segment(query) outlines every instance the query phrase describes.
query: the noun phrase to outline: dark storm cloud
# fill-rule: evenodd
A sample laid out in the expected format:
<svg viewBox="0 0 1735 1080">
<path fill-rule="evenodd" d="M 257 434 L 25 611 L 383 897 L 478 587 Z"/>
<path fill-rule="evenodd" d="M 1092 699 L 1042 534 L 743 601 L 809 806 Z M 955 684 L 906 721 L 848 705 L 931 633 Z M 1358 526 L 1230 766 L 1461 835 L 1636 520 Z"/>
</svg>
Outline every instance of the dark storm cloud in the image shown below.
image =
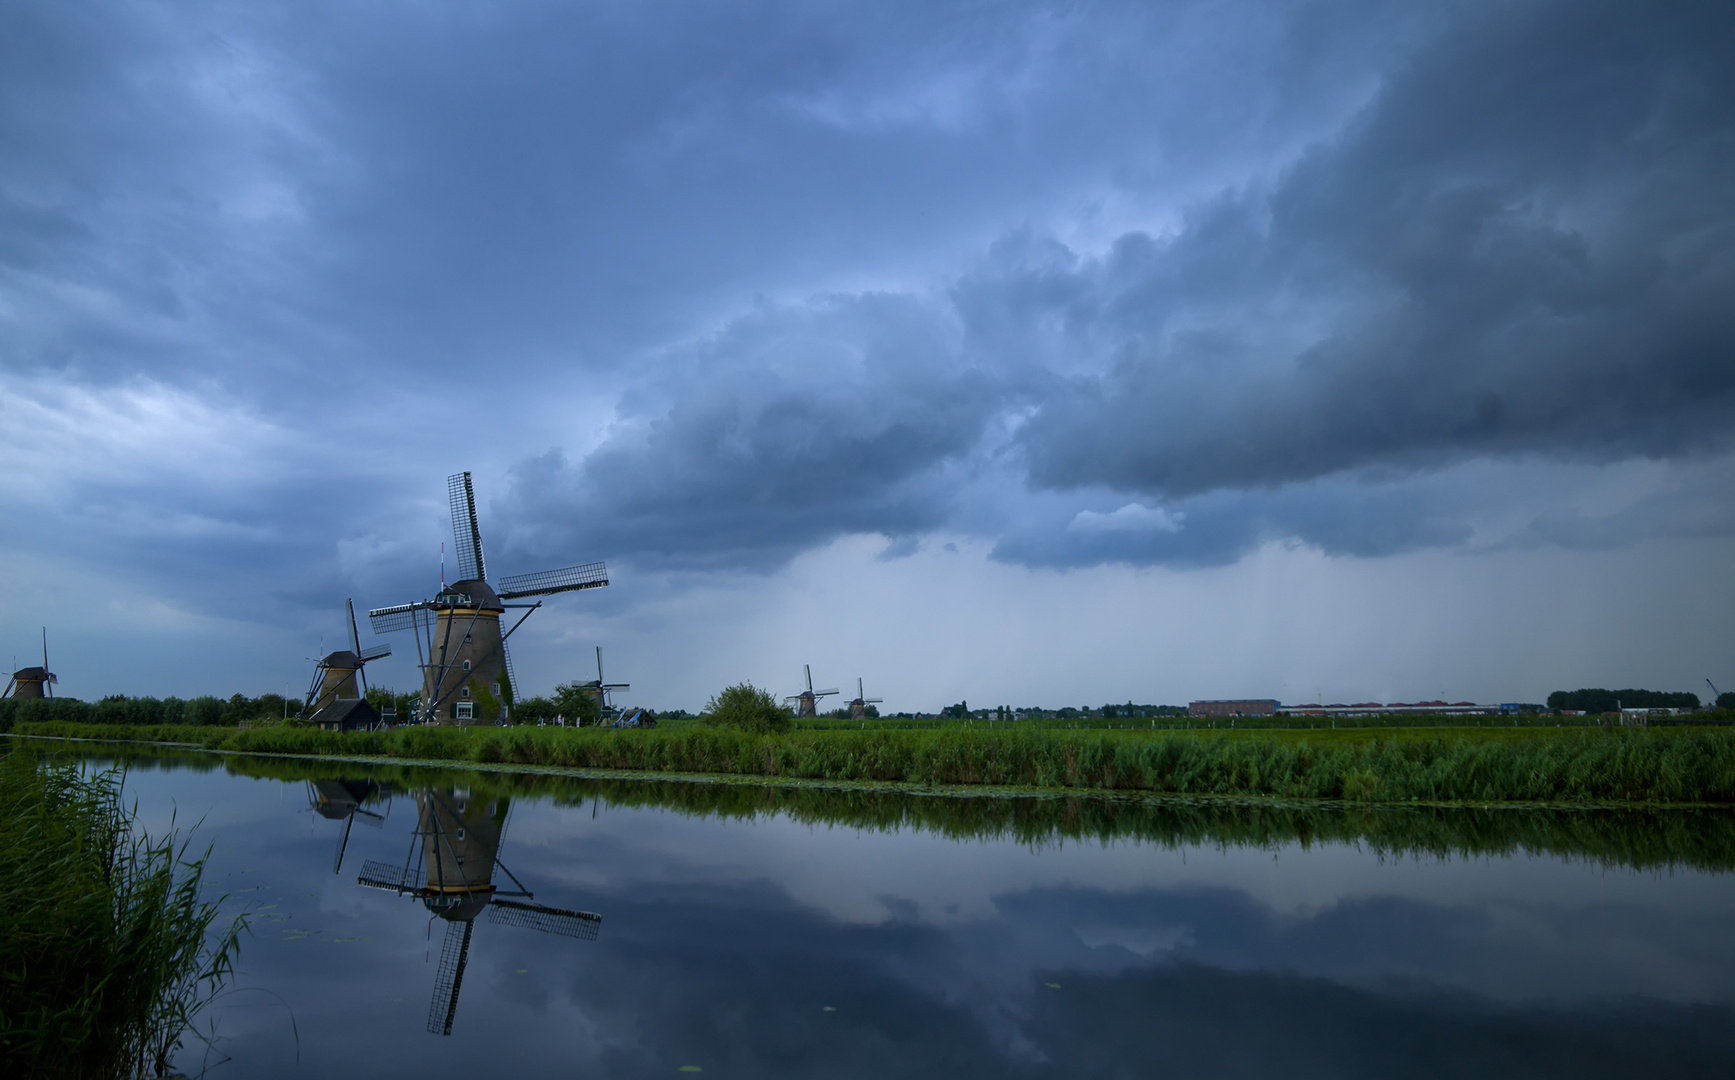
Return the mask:
<svg viewBox="0 0 1735 1080">
<path fill-rule="evenodd" d="M 1735 160 L 1735 20 L 1725 5 L 1529 5 L 1471 18 L 1390 78 L 1374 103 L 1337 137 L 1319 144 L 1273 185 L 1229 194 L 1198 207 L 1174 237 L 1124 236 L 1109 254 L 1057 278 L 1013 277 L 996 288 L 1025 287 L 1027 322 L 1065 320 L 1070 340 L 1102 351 L 1108 369 L 1080 377 L 1045 405 L 1022 433 L 1034 483 L 1061 488 L 1095 484 L 1172 499 L 1222 489 L 1265 488 L 1370 466 L 1423 470 L 1473 457 L 1531 455 L 1603 461 L 1638 455 L 1671 456 L 1727 447 L 1735 401 L 1735 202 L 1728 183 Z"/>
<path fill-rule="evenodd" d="M 908 347 L 885 334 L 927 301 L 831 298 L 822 308 L 853 311 L 808 350 L 802 374 L 758 363 L 759 342 L 811 330 L 808 309 L 760 310 L 711 343 L 705 365 L 658 369 L 624 411 L 625 426 L 579 462 L 548 459 L 522 467 L 521 514 L 576 520 L 594 546 L 606 531 L 653 563 L 768 565 L 848 531 L 906 536 L 938 527 L 996 538 L 996 558 L 1033 565 L 1225 563 L 1270 540 L 1295 539 L 1334 554 L 1373 555 L 1469 542 L 1476 516 L 1514 498 L 1436 475 L 1464 463 L 1692 458 L 1729 449 L 1735 405 L 1735 207 L 1726 179 L 1735 171 L 1735 22 L 1717 5 L 1538 5 L 1467 13 L 1393 68 L 1365 110 L 1277 174 L 1198 201 L 1171 233 L 1128 232 L 1095 257 L 1027 228 L 1005 236 L 946 291 L 935 318 L 957 328 Z M 878 347 L 922 358 L 855 378 L 849 355 Z M 1593 545 L 1639 536 L 1630 523 L 1594 522 L 1573 531 Z M 1562 533 L 1557 512 L 1527 530 L 1532 542 Z M 1025 479 L 1036 491 L 982 483 L 986 475 Z M 1677 532 L 1728 531 L 1719 514 Z M 1108 520 L 1129 494 L 1150 503 Z M 1042 490 L 1077 496 L 1063 512 Z M 1696 517 L 1677 505 L 1664 518 Z"/>
</svg>

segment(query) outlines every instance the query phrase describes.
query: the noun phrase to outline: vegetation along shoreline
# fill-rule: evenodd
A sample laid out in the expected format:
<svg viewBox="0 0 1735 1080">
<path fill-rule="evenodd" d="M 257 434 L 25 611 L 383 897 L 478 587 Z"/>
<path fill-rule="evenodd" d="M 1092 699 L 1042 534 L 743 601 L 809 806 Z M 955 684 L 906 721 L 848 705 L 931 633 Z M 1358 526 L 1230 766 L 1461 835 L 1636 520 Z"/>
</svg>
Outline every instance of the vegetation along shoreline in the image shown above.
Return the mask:
<svg viewBox="0 0 1735 1080">
<path fill-rule="evenodd" d="M 17 736 L 171 745 L 237 753 L 662 774 L 700 774 L 759 781 L 813 781 L 1247 797 L 1382 803 L 1735 804 L 1735 731 L 1716 727 L 1624 728 L 1513 728 L 1206 731 L 949 728 L 762 732 L 699 725 L 657 730 L 414 727 L 343 733 L 284 727 L 241 729 L 204 726 L 82 725 L 49 722 L 16 724 Z"/>
</svg>

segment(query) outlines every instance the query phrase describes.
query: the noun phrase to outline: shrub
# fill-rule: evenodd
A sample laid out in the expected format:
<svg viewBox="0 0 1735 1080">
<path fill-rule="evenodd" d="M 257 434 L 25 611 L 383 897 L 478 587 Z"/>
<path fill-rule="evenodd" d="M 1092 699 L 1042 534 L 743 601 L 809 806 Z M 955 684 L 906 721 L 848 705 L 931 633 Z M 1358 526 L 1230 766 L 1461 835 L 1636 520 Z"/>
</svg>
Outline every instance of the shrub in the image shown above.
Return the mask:
<svg viewBox="0 0 1735 1080">
<path fill-rule="evenodd" d="M 748 731 L 764 733 L 789 731 L 793 724 L 793 717 L 788 709 L 780 705 L 771 693 L 746 682 L 726 689 L 709 701 L 706 711 L 706 723 L 715 726 L 733 727 Z"/>
</svg>

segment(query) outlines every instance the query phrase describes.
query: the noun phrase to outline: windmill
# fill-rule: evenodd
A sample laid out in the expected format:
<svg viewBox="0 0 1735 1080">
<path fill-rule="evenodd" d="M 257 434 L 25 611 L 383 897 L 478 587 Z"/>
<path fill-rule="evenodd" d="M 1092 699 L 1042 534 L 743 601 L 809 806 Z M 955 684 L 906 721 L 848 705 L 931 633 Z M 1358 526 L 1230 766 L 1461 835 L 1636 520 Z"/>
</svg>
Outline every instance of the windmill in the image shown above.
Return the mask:
<svg viewBox="0 0 1735 1080">
<path fill-rule="evenodd" d="M 417 795 L 418 826 L 404 866 L 368 860 L 358 878 L 358 885 L 415 897 L 447 924 L 427 1025 L 430 1034 L 451 1035 L 476 916 L 486 909 L 490 921 L 588 941 L 597 939 L 601 915 L 540 905 L 498 858 L 510 802 L 505 798 L 475 799 L 467 788 L 427 789 Z M 500 891 L 492 881 L 496 866 L 518 887 L 515 891 Z"/>
<path fill-rule="evenodd" d="M 349 730 L 357 728 L 371 728 L 377 725 L 380 717 L 365 700 L 366 686 L 364 668 L 367 662 L 389 656 L 392 652 L 390 643 L 382 643 L 363 650 L 360 646 L 352 599 L 345 601 L 351 649 L 332 652 L 316 662 L 315 671 L 302 710 L 321 730 Z"/>
<path fill-rule="evenodd" d="M 365 823 L 377 828 L 382 827 L 386 816 L 363 808 L 363 803 L 382 792 L 381 784 L 371 780 L 308 780 L 307 789 L 310 808 L 327 820 L 343 820 L 344 826 L 334 858 L 333 874 L 340 872 L 349 834 L 355 818 L 359 815 Z"/>
<path fill-rule="evenodd" d="M 596 680 L 582 684 L 582 688 L 586 689 L 595 694 L 599 708 L 599 723 L 601 722 L 600 717 L 610 712 L 613 704 L 609 699 L 612 691 L 630 689 L 630 683 L 612 684 L 605 683 L 600 652 L 600 646 L 596 646 L 596 657 L 598 676 Z"/>
<path fill-rule="evenodd" d="M 52 698 L 53 694 L 52 688 L 57 682 L 57 677 L 48 669 L 48 655 L 46 643 L 46 631 L 45 626 L 42 631 L 43 653 L 43 663 L 41 667 L 29 667 L 20 669 L 14 672 L 10 679 L 6 696 L 22 699 L 33 699 Z"/>
<path fill-rule="evenodd" d="M 503 723 L 511 707 L 515 680 L 505 641 L 541 603 L 509 603 L 505 601 L 608 586 L 606 567 L 598 562 L 502 578 L 497 588 L 488 584 L 470 472 L 449 476 L 448 489 L 460 579 L 442 587 L 434 599 L 370 610 L 370 622 L 377 635 L 413 628 L 424 673 L 420 719 L 426 723 L 465 725 Z M 509 607 L 527 609 L 511 627 L 502 632 L 501 618 Z"/>
<path fill-rule="evenodd" d="M 801 694 L 789 696 L 784 700 L 798 702 L 797 717 L 815 717 L 817 698 L 840 694 L 836 688 L 818 691 L 813 690 L 810 665 L 804 665 L 806 688 Z"/>
<path fill-rule="evenodd" d="M 858 695 L 850 704 L 850 714 L 852 719 L 863 719 L 867 717 L 867 705 L 882 703 L 884 699 L 866 699 L 863 693 L 862 680 L 858 677 Z"/>
</svg>

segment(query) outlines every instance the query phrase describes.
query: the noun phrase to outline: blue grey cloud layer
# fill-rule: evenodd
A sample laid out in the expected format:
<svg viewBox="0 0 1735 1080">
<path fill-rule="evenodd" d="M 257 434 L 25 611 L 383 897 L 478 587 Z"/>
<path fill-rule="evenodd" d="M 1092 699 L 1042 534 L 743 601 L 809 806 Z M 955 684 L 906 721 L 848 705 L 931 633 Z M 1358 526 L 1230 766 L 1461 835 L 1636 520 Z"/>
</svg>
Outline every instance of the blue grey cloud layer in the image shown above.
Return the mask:
<svg viewBox="0 0 1735 1080">
<path fill-rule="evenodd" d="M 680 570 L 767 569 L 846 533 L 884 533 L 894 555 L 932 533 L 982 537 L 1002 560 L 1036 566 L 1222 563 L 1284 538 L 1360 556 L 1484 542 L 1488 518 L 1517 520 L 1492 542 L 1618 544 L 1661 531 L 1726 534 L 1735 375 L 1735 18 L 1719 5 L 1247 3 L 1051 5 L 660 4 L 10 6 L 0 21 L 0 363 L 7 422 L 96 426 L 37 459 L 17 431 L 3 443 L 11 471 L 35 470 L 54 491 L 10 489 L 39 513 L 1 528 L 7 545 L 99 561 L 119 547 L 143 574 L 271 575 L 312 596 L 341 584 L 335 542 L 385 534 L 453 468 L 480 467 L 450 432 L 476 432 L 511 483 L 491 492 L 497 544 L 525 563 L 575 553 Z M 1540 497 L 1621 461 L 1661 461 L 1681 470 L 1637 509 L 1596 520 Z M 181 459 L 161 452 L 189 422 L 223 431 Z M 115 414 L 140 424 L 133 443 L 116 444 Z"/>
</svg>

